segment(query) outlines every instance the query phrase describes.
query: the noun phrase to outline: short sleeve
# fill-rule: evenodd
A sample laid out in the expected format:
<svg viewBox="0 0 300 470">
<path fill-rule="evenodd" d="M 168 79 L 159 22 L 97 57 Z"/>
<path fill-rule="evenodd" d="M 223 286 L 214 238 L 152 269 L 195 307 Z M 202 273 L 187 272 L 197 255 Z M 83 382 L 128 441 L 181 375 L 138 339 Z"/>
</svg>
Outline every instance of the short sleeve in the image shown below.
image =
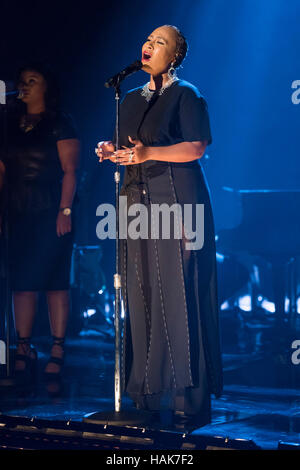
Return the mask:
<svg viewBox="0 0 300 470">
<path fill-rule="evenodd" d="M 207 107 L 207 103 L 203 97 L 195 87 L 185 87 L 184 91 L 182 94 L 180 102 L 180 124 L 183 141 L 207 141 L 210 145 L 212 141 L 209 117 Z"/>
<path fill-rule="evenodd" d="M 54 132 L 55 138 L 58 142 L 60 140 L 71 139 L 78 139 L 78 133 L 72 118 L 70 115 L 66 114 L 61 114 L 57 119 L 56 123 L 54 127 Z"/>
</svg>

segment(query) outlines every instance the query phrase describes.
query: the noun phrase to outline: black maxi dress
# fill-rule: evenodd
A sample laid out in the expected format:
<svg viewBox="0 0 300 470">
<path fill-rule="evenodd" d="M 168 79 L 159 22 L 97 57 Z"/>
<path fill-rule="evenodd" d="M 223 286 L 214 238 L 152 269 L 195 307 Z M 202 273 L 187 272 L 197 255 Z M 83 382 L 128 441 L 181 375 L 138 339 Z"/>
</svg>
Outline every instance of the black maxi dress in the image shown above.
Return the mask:
<svg viewBox="0 0 300 470">
<path fill-rule="evenodd" d="M 79 138 L 71 117 L 63 112 L 58 113 L 45 113 L 41 119 L 32 130 L 26 132 L 20 128 L 18 119 L 13 116 L 9 119 L 8 126 L 7 148 L 0 152 L 6 168 L 6 192 L 4 204 L 6 208 L 6 218 L 8 222 L 8 266 L 10 278 L 10 283 L 12 291 L 38 291 L 65 290 L 69 289 L 71 259 L 73 246 L 74 231 L 58 237 L 56 233 L 56 220 L 59 209 L 61 194 L 63 173 L 57 149 L 57 142 L 61 140 Z"/>
<path fill-rule="evenodd" d="M 204 246 L 197 250 L 187 250 L 184 237 L 179 239 L 174 236 L 167 239 L 162 238 L 160 228 L 151 239 L 149 228 L 148 236 L 134 239 L 129 236 L 120 243 L 120 267 L 122 278 L 122 295 L 126 314 L 123 338 L 123 391 L 128 393 L 138 407 L 150 410 L 170 409 L 183 411 L 187 415 L 199 415 L 205 424 L 210 421 L 210 394 L 220 396 L 222 389 L 222 366 L 219 336 L 215 239 L 213 218 L 209 194 L 199 161 L 184 163 L 173 163 L 150 160 L 140 164 L 126 166 L 120 195 L 127 196 L 127 210 L 134 204 L 143 204 L 148 208 L 149 226 L 154 222 L 151 212 L 151 204 L 179 204 L 183 208 L 185 204 L 193 204 L 193 223 L 195 223 L 195 204 L 204 204 Z M 150 101 L 145 100 L 140 87 L 128 92 L 121 103 L 120 116 L 120 145 L 131 147 L 128 136 L 141 140 L 145 146 L 167 146 L 187 141 L 211 141 L 210 127 L 206 102 L 197 89 L 186 81 L 176 80 L 160 95 L 155 91 Z M 183 222 L 173 216 L 173 229 Z M 128 219 L 128 225 L 137 218 L 132 215 Z"/>
</svg>

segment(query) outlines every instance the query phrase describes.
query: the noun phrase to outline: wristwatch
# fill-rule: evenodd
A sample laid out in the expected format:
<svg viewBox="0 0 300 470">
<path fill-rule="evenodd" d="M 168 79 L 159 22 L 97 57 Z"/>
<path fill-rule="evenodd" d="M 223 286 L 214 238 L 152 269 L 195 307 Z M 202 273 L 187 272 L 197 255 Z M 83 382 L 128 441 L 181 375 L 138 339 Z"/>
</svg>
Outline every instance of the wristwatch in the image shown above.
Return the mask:
<svg viewBox="0 0 300 470">
<path fill-rule="evenodd" d="M 67 207 L 63 208 L 61 208 L 58 210 L 64 214 L 62 215 L 69 216 L 70 216 L 72 211 L 71 208 Z"/>
</svg>

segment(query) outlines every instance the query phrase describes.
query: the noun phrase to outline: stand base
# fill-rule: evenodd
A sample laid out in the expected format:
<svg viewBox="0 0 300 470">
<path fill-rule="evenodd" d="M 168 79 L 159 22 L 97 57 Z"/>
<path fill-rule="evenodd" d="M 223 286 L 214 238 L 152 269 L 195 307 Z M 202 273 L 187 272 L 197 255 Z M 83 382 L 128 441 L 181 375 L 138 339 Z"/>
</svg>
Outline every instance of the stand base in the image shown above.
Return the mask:
<svg viewBox="0 0 300 470">
<path fill-rule="evenodd" d="M 87 423 L 105 425 L 124 426 L 129 425 L 127 426 L 145 425 L 149 424 L 153 420 L 152 413 L 146 411 L 132 410 L 126 410 L 118 412 L 114 411 L 106 412 L 98 412 L 87 415 L 82 420 Z"/>
</svg>

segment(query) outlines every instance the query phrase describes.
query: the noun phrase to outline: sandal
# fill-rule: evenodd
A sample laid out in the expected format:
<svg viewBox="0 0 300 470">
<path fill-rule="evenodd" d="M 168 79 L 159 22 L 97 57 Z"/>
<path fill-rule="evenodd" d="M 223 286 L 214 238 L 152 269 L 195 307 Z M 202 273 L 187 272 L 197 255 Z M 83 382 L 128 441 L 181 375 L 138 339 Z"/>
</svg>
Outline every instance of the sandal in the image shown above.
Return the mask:
<svg viewBox="0 0 300 470">
<path fill-rule="evenodd" d="M 19 353 L 15 355 L 15 368 L 14 372 L 17 385 L 32 385 L 33 382 L 36 376 L 37 368 L 37 352 L 34 347 L 30 344 L 31 337 L 18 337 L 17 341 L 18 349 L 20 345 L 25 346 L 21 349 L 25 350 L 23 354 Z M 25 363 L 24 368 L 20 369 L 16 368 L 16 361 L 21 361 Z"/>
<path fill-rule="evenodd" d="M 60 366 L 60 370 L 57 372 L 50 372 L 44 371 L 44 376 L 46 380 L 46 382 L 60 382 L 62 377 L 61 370 L 64 363 L 64 357 L 59 357 L 51 355 L 51 356 L 48 361 L 46 367 L 51 363 L 55 364 L 59 366 Z M 53 337 L 53 343 L 52 347 L 55 345 L 60 346 L 63 351 L 64 354 L 64 345 L 65 337 L 61 338 L 54 336 Z"/>
</svg>

